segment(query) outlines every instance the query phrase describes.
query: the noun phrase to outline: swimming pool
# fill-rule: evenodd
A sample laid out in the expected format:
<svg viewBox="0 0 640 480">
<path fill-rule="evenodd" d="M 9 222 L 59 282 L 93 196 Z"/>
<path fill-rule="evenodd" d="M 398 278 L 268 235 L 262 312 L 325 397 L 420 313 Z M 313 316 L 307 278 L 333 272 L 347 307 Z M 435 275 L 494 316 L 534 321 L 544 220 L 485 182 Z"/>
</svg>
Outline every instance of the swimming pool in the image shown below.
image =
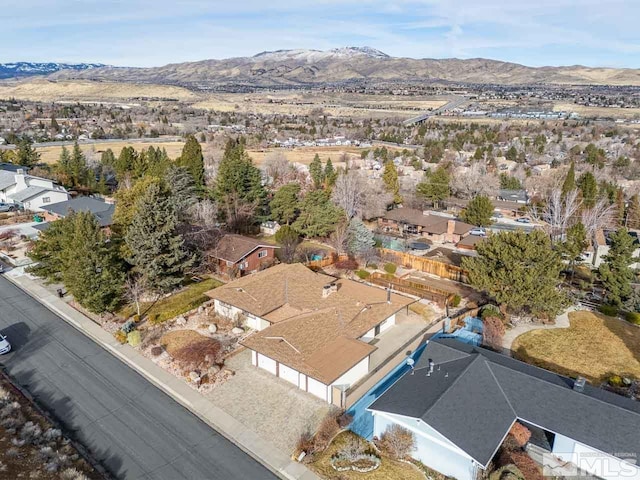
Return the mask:
<svg viewBox="0 0 640 480">
<path fill-rule="evenodd" d="M 369 406 L 387 390 L 410 369 L 405 360 L 392 370 L 351 407 L 346 412 L 354 418 L 348 428 L 353 432 L 369 440 L 373 438 L 374 424 L 373 415 L 366 410 Z M 416 363 L 426 346 L 426 343 L 416 349 L 410 356 Z"/>
<path fill-rule="evenodd" d="M 438 332 L 433 338 L 452 338 L 462 342 L 476 346 L 480 346 L 482 343 L 483 324 L 481 318 L 477 317 L 469 317 L 464 318 L 464 327 L 460 328 L 453 332 L 449 333 Z"/>
</svg>

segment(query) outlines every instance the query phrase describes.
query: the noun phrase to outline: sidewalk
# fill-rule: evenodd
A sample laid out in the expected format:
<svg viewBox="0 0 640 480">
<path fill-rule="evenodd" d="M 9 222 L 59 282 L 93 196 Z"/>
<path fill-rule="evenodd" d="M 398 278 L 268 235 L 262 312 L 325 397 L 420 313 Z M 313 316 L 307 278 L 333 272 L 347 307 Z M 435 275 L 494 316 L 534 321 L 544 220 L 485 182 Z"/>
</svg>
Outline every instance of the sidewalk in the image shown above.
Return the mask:
<svg viewBox="0 0 640 480">
<path fill-rule="evenodd" d="M 575 307 L 569 307 L 566 311 L 556 317 L 554 324 L 527 323 L 518 325 L 506 331 L 503 340 L 503 348 L 510 354 L 513 342 L 519 336 L 532 330 L 547 329 L 568 328 L 570 325 L 568 314 L 575 311 Z"/>
<path fill-rule="evenodd" d="M 71 307 L 63 300 L 31 278 L 17 269 L 4 274 L 6 278 L 52 311 L 131 367 L 152 383 L 239 447 L 246 453 L 270 469 L 282 478 L 290 480 L 321 480 L 318 476 L 303 465 L 292 460 L 288 456 L 265 441 L 181 380 L 167 372 L 127 344 L 121 344 L 111 335 L 90 319 Z"/>
</svg>

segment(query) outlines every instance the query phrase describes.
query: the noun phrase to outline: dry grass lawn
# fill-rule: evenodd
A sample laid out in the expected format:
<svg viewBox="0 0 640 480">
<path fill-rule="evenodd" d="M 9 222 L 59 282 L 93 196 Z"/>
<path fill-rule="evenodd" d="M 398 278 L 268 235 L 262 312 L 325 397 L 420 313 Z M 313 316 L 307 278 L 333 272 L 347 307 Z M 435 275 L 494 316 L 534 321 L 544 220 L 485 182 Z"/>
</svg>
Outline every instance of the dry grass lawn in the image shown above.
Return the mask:
<svg viewBox="0 0 640 480">
<path fill-rule="evenodd" d="M 625 118 L 640 118 L 640 108 L 628 108 L 606 107 L 594 107 L 579 105 L 572 103 L 555 103 L 553 110 L 556 111 L 562 111 L 575 112 L 584 117 L 602 117 Z"/>
<path fill-rule="evenodd" d="M 309 147 L 285 148 L 270 148 L 247 150 L 255 164 L 261 164 L 264 160 L 265 156 L 273 152 L 282 153 L 291 162 L 295 162 L 307 165 L 310 164 L 316 154 L 318 154 L 324 163 L 330 157 L 334 167 L 345 166 L 344 162 L 339 161 L 345 153 L 352 159 L 360 160 L 362 151 L 375 149 L 376 145 L 368 148 L 334 146 L 336 147 Z M 388 150 L 400 153 L 403 149 L 386 146 Z"/>
<path fill-rule="evenodd" d="M 534 330 L 517 337 L 512 347 L 516 357 L 522 360 L 564 375 L 573 376 L 582 375 L 592 382 L 602 382 L 611 374 L 640 378 L 640 328 L 624 321 L 585 311 L 569 313 L 570 327 L 565 329 Z"/>
<path fill-rule="evenodd" d="M 425 476 L 415 467 L 405 463 L 392 460 L 386 457 L 382 457 L 382 461 L 379 468 L 369 473 L 360 473 L 352 470 L 344 472 L 338 472 L 331 466 L 330 461 L 331 457 L 344 445 L 348 437 L 355 434 L 349 431 L 338 435 L 330 446 L 308 466 L 323 478 L 333 480 L 359 480 L 363 479 L 370 480 L 424 480 Z"/>
<path fill-rule="evenodd" d="M 184 146 L 184 142 L 161 142 L 150 140 L 147 142 L 130 142 L 124 141 L 87 144 L 81 144 L 80 147 L 86 155 L 94 155 L 99 158 L 103 152 L 110 148 L 117 157 L 125 146 L 130 146 L 139 151 L 153 146 L 154 147 L 164 148 L 170 158 L 174 159 L 181 155 L 182 150 Z M 62 146 L 45 146 L 35 148 L 41 156 L 41 161 L 49 164 L 54 163 L 58 160 L 62 150 Z M 71 149 L 73 147 L 68 145 L 67 149 Z"/>
<path fill-rule="evenodd" d="M 175 330 L 167 333 L 162 336 L 159 343 L 162 345 L 171 356 L 175 356 L 180 349 L 186 346 L 205 340 L 209 338 L 204 336 L 193 330 Z"/>
</svg>

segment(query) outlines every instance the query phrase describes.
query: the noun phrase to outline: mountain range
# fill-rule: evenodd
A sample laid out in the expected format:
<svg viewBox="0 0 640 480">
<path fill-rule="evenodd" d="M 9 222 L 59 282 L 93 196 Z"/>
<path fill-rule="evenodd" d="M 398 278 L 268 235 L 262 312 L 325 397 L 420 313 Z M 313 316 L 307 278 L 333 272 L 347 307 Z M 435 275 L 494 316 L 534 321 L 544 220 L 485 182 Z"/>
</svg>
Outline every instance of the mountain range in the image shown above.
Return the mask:
<svg viewBox="0 0 640 480">
<path fill-rule="evenodd" d="M 82 71 L 106 66 L 103 64 L 84 63 L 78 64 L 57 63 L 49 62 L 45 63 L 29 62 L 14 62 L 12 63 L 0 63 L 0 79 L 30 77 L 40 75 L 48 75 L 63 70 Z"/>
<path fill-rule="evenodd" d="M 160 67 L 143 68 L 115 67 L 83 64 L 66 68 L 59 67 L 48 77 L 53 80 L 83 79 L 88 80 L 178 85 L 196 89 L 221 89 L 234 87 L 263 88 L 311 87 L 326 85 L 372 85 L 385 83 L 412 84 L 431 82 L 442 82 L 515 85 L 530 84 L 594 85 L 640 85 L 640 69 L 593 68 L 581 66 L 547 67 L 530 67 L 514 63 L 479 58 L 469 59 L 418 59 L 393 57 L 371 47 L 345 47 L 325 51 L 315 50 L 282 50 L 260 53 L 254 56 L 171 64 Z"/>
</svg>

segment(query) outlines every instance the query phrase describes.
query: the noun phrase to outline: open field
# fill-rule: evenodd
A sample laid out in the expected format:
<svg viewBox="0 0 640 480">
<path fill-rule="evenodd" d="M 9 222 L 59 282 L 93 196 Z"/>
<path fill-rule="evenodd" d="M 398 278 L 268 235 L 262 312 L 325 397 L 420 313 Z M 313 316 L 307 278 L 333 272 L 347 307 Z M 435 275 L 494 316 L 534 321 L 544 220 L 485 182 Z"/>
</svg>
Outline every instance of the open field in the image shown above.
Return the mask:
<svg viewBox="0 0 640 480">
<path fill-rule="evenodd" d="M 562 111 L 575 112 L 584 117 L 600 117 L 623 118 L 640 118 L 640 108 L 628 108 L 606 107 L 592 107 L 580 105 L 572 103 L 555 103 L 553 110 L 556 111 Z"/>
<path fill-rule="evenodd" d="M 55 82 L 43 79 L 33 79 L 28 81 L 16 82 L 0 82 L 0 98 L 14 98 L 22 100 L 39 101 L 73 101 L 104 102 L 111 101 L 168 100 L 193 101 L 197 99 L 198 95 L 184 88 L 172 86 L 147 84 L 81 81 L 77 80 L 71 81 L 61 81 Z"/>
<path fill-rule="evenodd" d="M 174 159 L 181 155 L 184 142 L 159 142 L 149 138 L 149 141 L 135 142 L 129 142 L 125 140 L 114 142 L 109 142 L 86 144 L 80 144 L 80 147 L 86 155 L 101 155 L 101 153 L 110 148 L 117 157 L 124 146 L 131 146 L 138 150 L 146 149 L 152 146 L 157 147 L 164 148 L 170 158 Z M 45 163 L 54 163 L 58 160 L 63 146 L 55 146 L 48 146 L 36 147 L 37 152 L 41 154 L 41 160 Z M 66 147 L 69 149 L 73 147 Z"/>
<path fill-rule="evenodd" d="M 352 159 L 361 159 L 361 151 L 375 149 L 375 146 L 365 148 L 357 147 L 350 147 L 336 146 L 334 147 L 307 147 L 285 148 L 277 148 L 249 149 L 248 152 L 255 164 L 260 165 L 266 156 L 271 153 L 276 152 L 282 153 L 291 162 L 295 162 L 307 165 L 312 161 L 317 152 L 321 159 L 324 163 L 330 157 L 335 168 L 339 166 L 346 166 L 341 160 L 345 153 Z M 392 147 L 386 146 L 387 150 L 401 152 L 401 148 Z"/>
<path fill-rule="evenodd" d="M 612 374 L 640 378 L 640 328 L 624 321 L 585 311 L 569 313 L 570 327 L 565 329 L 534 330 L 517 337 L 512 347 L 516 357 L 528 363 L 534 364 L 558 373 L 575 377 L 581 375 L 593 382 L 603 381 Z"/>
</svg>

